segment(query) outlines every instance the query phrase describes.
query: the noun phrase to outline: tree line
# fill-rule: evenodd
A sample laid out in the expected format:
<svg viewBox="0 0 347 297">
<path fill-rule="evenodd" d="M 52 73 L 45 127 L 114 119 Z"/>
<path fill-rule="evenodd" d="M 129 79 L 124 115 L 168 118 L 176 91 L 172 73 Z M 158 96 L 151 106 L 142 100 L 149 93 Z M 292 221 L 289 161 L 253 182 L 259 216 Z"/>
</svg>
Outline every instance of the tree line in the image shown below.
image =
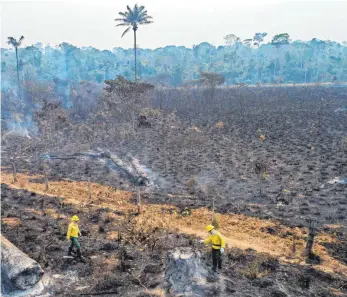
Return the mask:
<svg viewBox="0 0 347 297">
<path fill-rule="evenodd" d="M 288 34 L 280 34 L 274 37 L 271 42 L 265 43 L 258 39 L 260 33 L 256 33 L 254 38 L 241 41 L 239 37 L 226 36 L 226 45 L 217 47 L 205 42 L 190 48 L 179 46 L 169 46 L 152 50 L 137 48 L 138 62 L 134 65 L 134 50 L 117 47 L 111 50 L 100 50 L 90 47 L 80 48 L 67 43 L 63 43 L 56 47 L 38 44 L 21 48 L 1 48 L 2 89 L 17 88 L 17 80 L 27 81 L 54 82 L 58 85 L 86 81 L 101 84 L 105 81 L 120 76 L 130 79 L 134 77 L 135 65 L 137 65 L 137 78 L 152 83 L 170 86 L 180 86 L 189 84 L 200 77 L 201 72 L 212 72 L 221 75 L 224 79 L 224 85 L 230 85 L 240 83 L 250 84 L 277 83 L 306 83 L 347 81 L 347 48 L 346 43 L 313 39 L 309 41 L 290 41 Z M 16 59 L 18 54 L 18 66 Z"/>
</svg>

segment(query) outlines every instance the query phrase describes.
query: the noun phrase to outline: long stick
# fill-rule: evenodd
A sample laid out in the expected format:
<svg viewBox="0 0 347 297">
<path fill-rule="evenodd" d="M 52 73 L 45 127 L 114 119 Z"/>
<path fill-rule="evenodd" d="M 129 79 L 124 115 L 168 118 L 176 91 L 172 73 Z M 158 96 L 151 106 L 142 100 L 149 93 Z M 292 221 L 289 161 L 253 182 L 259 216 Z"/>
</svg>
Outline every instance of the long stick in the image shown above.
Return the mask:
<svg viewBox="0 0 347 297">
<path fill-rule="evenodd" d="M 92 199 L 91 192 L 91 186 L 90 177 L 88 177 L 88 198 L 90 203 Z"/>
<path fill-rule="evenodd" d="M 138 211 L 139 214 L 141 214 L 141 198 L 140 189 L 138 189 L 137 196 Z"/>
<path fill-rule="evenodd" d="M 80 296 L 84 296 L 95 295 L 101 295 L 118 294 L 118 291 L 112 291 L 110 292 L 100 292 L 88 293 L 84 293 L 80 294 Z"/>
<path fill-rule="evenodd" d="M 214 202 L 215 198 L 214 200 L 214 194 L 212 197 L 212 219 L 213 221 L 215 210 L 215 200 Z"/>
<path fill-rule="evenodd" d="M 16 183 L 17 182 L 16 167 L 15 161 L 13 159 L 12 163 L 13 175 L 13 182 Z"/>
<path fill-rule="evenodd" d="M 19 71 L 19 66 L 18 51 L 18 47 L 15 47 L 16 56 L 17 66 L 17 76 L 18 84 L 19 94 L 19 98 L 21 98 L 21 88 L 20 84 Z"/>
<path fill-rule="evenodd" d="M 153 297 L 153 296 L 145 285 L 140 281 L 139 277 L 135 276 L 131 271 L 128 271 L 130 275 L 131 274 L 134 278 L 136 278 L 139 283 L 147 292 L 151 297 Z"/>
<path fill-rule="evenodd" d="M 44 179 L 45 187 L 45 191 L 48 191 L 49 188 L 48 183 L 48 176 L 46 164 L 44 164 Z"/>
<path fill-rule="evenodd" d="M 132 30 L 134 31 L 134 48 L 135 64 L 135 83 L 137 80 L 137 55 L 136 51 L 137 47 L 136 40 L 136 29 Z"/>
</svg>

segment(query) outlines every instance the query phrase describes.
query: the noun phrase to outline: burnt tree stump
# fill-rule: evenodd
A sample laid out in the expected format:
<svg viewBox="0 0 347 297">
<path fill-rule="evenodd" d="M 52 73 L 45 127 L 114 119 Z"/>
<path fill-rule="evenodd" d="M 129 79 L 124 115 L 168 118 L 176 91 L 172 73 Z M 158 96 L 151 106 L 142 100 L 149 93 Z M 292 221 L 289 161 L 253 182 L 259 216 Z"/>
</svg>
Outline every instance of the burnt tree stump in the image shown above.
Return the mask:
<svg viewBox="0 0 347 297">
<path fill-rule="evenodd" d="M 168 253 L 166 259 L 165 275 L 166 285 L 168 292 L 177 296 L 205 296 L 203 297 L 211 296 L 211 292 L 215 292 L 217 296 L 220 291 L 219 279 L 215 277 L 208 267 L 206 263 L 202 260 L 201 253 L 190 248 L 181 248 Z"/>
<path fill-rule="evenodd" d="M 138 118 L 138 127 L 147 127 L 145 128 L 151 127 L 151 125 L 149 121 L 148 121 L 146 116 L 142 115 L 141 114 Z"/>
</svg>

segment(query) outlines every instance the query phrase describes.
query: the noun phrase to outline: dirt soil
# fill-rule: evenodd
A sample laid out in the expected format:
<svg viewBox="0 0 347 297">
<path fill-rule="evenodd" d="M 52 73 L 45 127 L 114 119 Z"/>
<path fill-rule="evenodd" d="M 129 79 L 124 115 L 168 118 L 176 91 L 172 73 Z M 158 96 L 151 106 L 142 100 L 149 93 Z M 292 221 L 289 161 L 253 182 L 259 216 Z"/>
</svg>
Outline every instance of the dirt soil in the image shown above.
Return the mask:
<svg viewBox="0 0 347 297">
<path fill-rule="evenodd" d="M 212 213 L 206 208 L 195 209 L 190 217 L 180 215 L 180 209 L 172 205 L 151 204 L 144 198 L 143 213 L 138 215 L 136 206 L 133 202 L 133 194 L 112 189 L 98 184 L 92 184 L 93 197 L 101 193 L 98 199 L 88 203 L 86 183 L 68 181 L 52 182 L 47 193 L 43 191 L 44 185 L 37 182 L 38 177 L 19 174 L 17 184 L 10 183 L 11 175 L 3 171 L 2 176 L 2 232 L 11 241 L 30 256 L 41 264 L 46 273 L 46 290 L 54 296 L 74 296 L 96 292 L 116 292 L 113 296 L 171 296 L 164 279 L 165 260 L 167 253 L 177 247 L 188 247 L 200 250 L 203 254 L 203 259 L 210 266 L 209 249 L 201 246 L 197 239 L 206 237 L 203 227 Z M 243 215 L 220 214 L 221 231 L 225 237 L 229 247 L 224 258 L 223 282 L 231 296 L 342 296 L 347 293 L 345 286 L 347 279 L 347 266 L 334 258 L 324 246 L 329 244 L 333 246 L 340 241 L 338 235 L 325 233 L 320 235 L 315 246 L 315 252 L 322 262 L 311 265 L 305 265 L 300 254 L 304 245 L 305 229 L 285 227 L 278 222 L 247 217 Z M 86 263 L 63 258 L 67 251 L 68 243 L 65 236 L 70 216 L 76 213 L 81 219 L 80 223 L 83 235 L 80 240 Z M 294 233 L 297 239 L 294 250 L 292 240 Z"/>
</svg>

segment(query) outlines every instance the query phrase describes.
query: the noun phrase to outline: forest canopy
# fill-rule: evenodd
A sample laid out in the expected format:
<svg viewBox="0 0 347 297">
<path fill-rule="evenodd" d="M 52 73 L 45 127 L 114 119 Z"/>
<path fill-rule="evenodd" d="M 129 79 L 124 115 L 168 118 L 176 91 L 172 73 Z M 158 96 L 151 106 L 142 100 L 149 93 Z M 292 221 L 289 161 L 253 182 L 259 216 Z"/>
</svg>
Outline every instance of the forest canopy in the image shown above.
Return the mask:
<svg viewBox="0 0 347 297">
<path fill-rule="evenodd" d="M 291 41 L 286 33 L 275 35 L 270 43 L 262 44 L 263 33 L 256 33 L 255 38 L 242 41 L 232 33 L 225 37 L 226 45 L 217 47 L 205 42 L 190 48 L 179 46 L 170 46 L 154 49 L 137 49 L 138 59 L 137 65 L 138 75 L 141 80 L 168 86 L 181 86 L 200 79 L 201 72 L 216 73 L 223 77 L 225 85 L 239 84 L 276 83 L 306 83 L 347 81 L 347 42 L 342 43 L 313 39 L 309 41 Z M 24 47 L 18 49 L 20 77 L 22 81 L 28 81 L 53 82 L 58 85 L 86 81 L 101 84 L 106 80 L 114 79 L 118 76 L 122 76 L 128 79 L 133 79 L 134 65 L 133 61 L 134 53 L 132 49 L 115 48 L 111 50 L 100 50 L 90 47 L 80 48 L 67 43 L 63 43 L 55 47 L 40 44 Z M 16 87 L 16 57 L 14 49 L 1 48 L 2 90 Z"/>
</svg>

